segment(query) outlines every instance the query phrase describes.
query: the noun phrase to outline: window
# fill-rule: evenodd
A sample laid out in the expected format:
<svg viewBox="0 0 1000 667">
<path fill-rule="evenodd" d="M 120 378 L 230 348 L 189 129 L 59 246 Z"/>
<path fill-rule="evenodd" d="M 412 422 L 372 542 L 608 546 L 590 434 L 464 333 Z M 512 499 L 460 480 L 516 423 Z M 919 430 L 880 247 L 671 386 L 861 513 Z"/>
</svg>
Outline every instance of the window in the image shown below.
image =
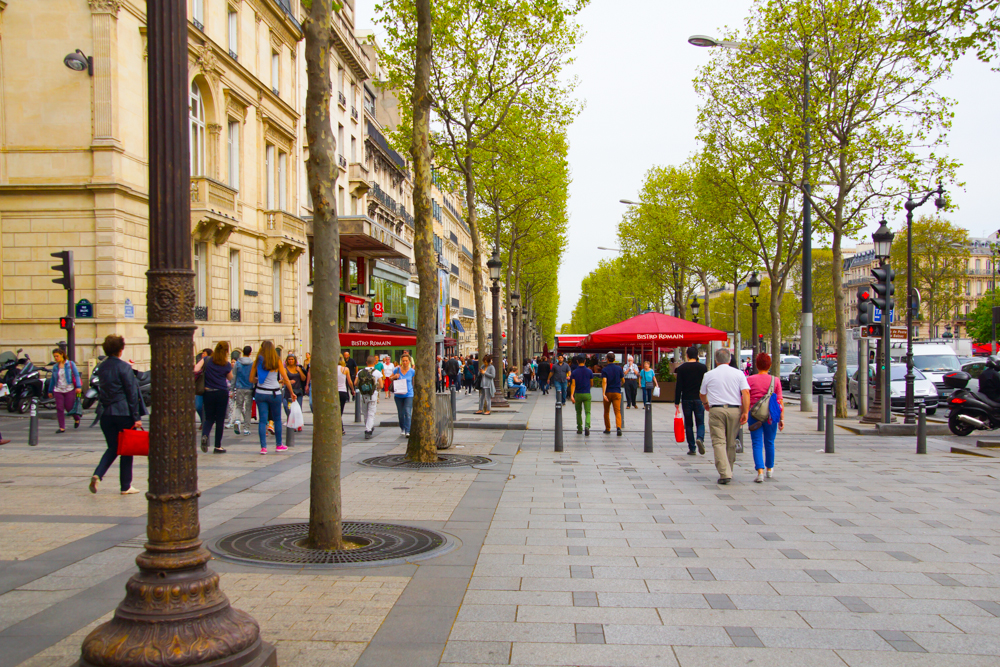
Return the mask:
<svg viewBox="0 0 1000 667">
<path fill-rule="evenodd" d="M 351 139 L 351 144 L 350 159 L 352 163 L 357 162 L 357 141 L 356 137 L 352 136 Z"/>
<path fill-rule="evenodd" d="M 196 275 L 195 293 L 196 299 L 195 303 L 196 309 L 196 319 L 207 319 L 208 267 L 208 255 L 206 243 L 198 243 L 195 245 L 194 260 L 194 268 Z M 200 308 L 203 312 L 202 316 L 198 317 Z"/>
<path fill-rule="evenodd" d="M 240 257 L 239 250 L 230 250 L 229 267 L 230 273 L 229 278 L 230 286 L 230 317 L 231 321 L 240 321 L 240 294 L 242 284 L 240 278 Z"/>
<path fill-rule="evenodd" d="M 235 190 L 239 191 L 240 155 L 240 124 L 236 121 L 230 121 L 228 125 L 228 181 L 230 186 Z"/>
<path fill-rule="evenodd" d="M 345 190 L 342 186 L 339 188 L 338 207 L 338 215 L 344 215 L 346 210 L 345 205 Z"/>
<path fill-rule="evenodd" d="M 274 261 L 272 269 L 272 301 L 274 313 L 281 313 L 281 261 Z"/>
<path fill-rule="evenodd" d="M 980 271 L 981 265 L 981 260 L 976 258 L 975 262 L 975 266 L 977 273 Z"/>
<path fill-rule="evenodd" d="M 231 57 L 238 58 L 239 53 L 238 40 L 239 33 L 238 29 L 239 23 L 239 14 L 235 9 L 230 8 L 228 14 L 228 46 Z"/>
<path fill-rule="evenodd" d="M 279 152 L 278 157 L 277 183 L 278 199 L 278 208 L 283 211 L 287 209 L 286 194 L 286 189 L 287 179 L 286 175 L 287 155 L 283 152 Z"/>
<path fill-rule="evenodd" d="M 205 110 L 201 92 L 197 83 L 192 82 L 189 100 L 190 137 L 191 176 L 204 176 L 205 154 Z"/>
<path fill-rule="evenodd" d="M 344 69 L 338 66 L 338 90 L 342 95 L 344 92 L 344 80 L 345 78 Z"/>
<path fill-rule="evenodd" d="M 266 148 L 265 160 L 266 174 L 266 210 L 274 210 L 275 198 L 275 192 L 274 188 L 275 182 L 276 163 L 275 156 L 275 147 L 269 144 Z"/>
<path fill-rule="evenodd" d="M 280 88 L 280 57 L 278 53 L 272 50 L 271 65 L 271 82 L 272 88 L 275 94 L 279 94 Z"/>
<path fill-rule="evenodd" d="M 344 145 L 344 138 L 345 134 L 344 130 L 344 126 L 338 124 L 338 138 L 337 151 L 339 155 L 343 155 Z"/>
<path fill-rule="evenodd" d="M 358 213 L 358 198 L 352 194 L 351 199 L 351 214 L 356 216 Z"/>
<path fill-rule="evenodd" d="M 967 281 L 966 284 L 966 295 L 970 295 L 972 294 L 971 287 L 971 281 Z"/>
<path fill-rule="evenodd" d="M 982 295 L 983 293 L 983 285 L 982 281 L 977 281 L 977 295 Z"/>
<path fill-rule="evenodd" d="M 193 7 L 192 18 L 199 29 L 203 29 L 204 25 L 204 0 L 193 0 Z"/>
</svg>

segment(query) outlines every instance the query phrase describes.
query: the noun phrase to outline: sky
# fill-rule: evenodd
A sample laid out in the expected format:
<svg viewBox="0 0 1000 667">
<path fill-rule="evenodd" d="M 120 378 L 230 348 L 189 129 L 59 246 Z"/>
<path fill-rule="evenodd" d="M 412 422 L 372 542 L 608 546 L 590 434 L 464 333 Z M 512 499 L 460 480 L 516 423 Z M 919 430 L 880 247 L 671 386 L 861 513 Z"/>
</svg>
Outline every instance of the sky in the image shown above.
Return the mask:
<svg viewBox="0 0 1000 667">
<path fill-rule="evenodd" d="M 571 175 L 568 246 L 559 275 L 560 304 L 557 326 L 569 321 L 580 292 L 581 280 L 603 259 L 616 255 L 597 246 L 616 247 L 616 227 L 626 208 L 619 199 L 637 199 L 643 176 L 650 167 L 680 164 L 696 151 L 695 127 L 698 99 L 691 84 L 698 67 L 709 59 L 709 50 L 688 45 L 687 38 L 693 34 L 719 35 L 725 27 L 741 27 L 751 3 L 746 0 L 718 0 L 695 2 L 672 0 L 593 0 L 578 18 L 585 35 L 567 72 L 579 80 L 575 95 L 586 105 L 569 130 Z M 938 85 L 939 91 L 955 100 L 953 127 L 949 137 L 949 154 L 962 164 L 957 177 L 966 187 L 950 189 L 949 199 L 958 209 L 948 215 L 951 221 L 969 230 L 970 236 L 985 236 L 1000 229 L 1000 218 L 988 201 L 997 187 L 1000 128 L 993 111 L 1000 106 L 1000 75 L 969 56 L 957 63 L 951 79 Z M 376 0 L 356 0 L 357 28 L 371 28 Z M 814 238 L 814 247 L 825 245 L 818 234 Z M 868 241 L 875 225 L 861 233 Z M 903 219 L 889 223 L 896 229 Z"/>
</svg>

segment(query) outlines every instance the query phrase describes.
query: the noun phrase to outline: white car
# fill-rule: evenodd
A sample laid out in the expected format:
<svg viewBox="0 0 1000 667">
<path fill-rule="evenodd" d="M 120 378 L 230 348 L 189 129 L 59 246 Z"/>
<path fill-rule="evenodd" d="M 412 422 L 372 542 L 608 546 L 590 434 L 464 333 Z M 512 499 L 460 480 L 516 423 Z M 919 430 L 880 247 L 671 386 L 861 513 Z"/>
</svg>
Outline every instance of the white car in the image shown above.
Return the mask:
<svg viewBox="0 0 1000 667">
<path fill-rule="evenodd" d="M 936 411 L 939 400 L 939 396 L 935 383 L 931 382 L 919 369 L 914 368 L 914 408 L 922 403 L 925 407 L 926 414 L 933 415 Z M 906 393 L 905 382 L 906 368 L 905 364 L 892 364 L 890 389 L 891 393 L 891 411 L 901 411 L 905 410 Z M 852 408 L 857 409 L 859 393 L 858 380 L 860 371 L 855 371 L 848 381 L 848 402 Z M 868 399 L 868 407 L 873 406 L 875 393 L 875 381 L 873 368 L 869 366 Z"/>
</svg>

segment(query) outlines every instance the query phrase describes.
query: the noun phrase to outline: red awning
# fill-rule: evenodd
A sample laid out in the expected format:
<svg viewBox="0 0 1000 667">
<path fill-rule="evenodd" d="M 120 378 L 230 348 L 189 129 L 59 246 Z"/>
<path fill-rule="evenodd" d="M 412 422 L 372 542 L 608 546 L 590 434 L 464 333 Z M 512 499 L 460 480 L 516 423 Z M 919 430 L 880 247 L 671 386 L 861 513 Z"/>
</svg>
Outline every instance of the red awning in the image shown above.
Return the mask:
<svg viewBox="0 0 1000 667">
<path fill-rule="evenodd" d="M 555 336 L 556 343 L 556 347 L 560 349 L 576 348 L 580 347 L 580 345 L 586 337 L 586 335 L 576 335 L 563 334 Z"/>
<path fill-rule="evenodd" d="M 367 303 L 367 298 L 348 293 L 341 292 L 340 295 L 348 304 L 359 305 Z"/>
<path fill-rule="evenodd" d="M 660 313 L 649 312 L 589 334 L 578 346 L 584 348 L 607 347 L 618 345 L 654 345 L 660 347 L 675 347 L 683 345 L 705 344 L 711 341 L 726 341 L 728 337 L 727 333 L 706 326 Z"/>
<path fill-rule="evenodd" d="M 389 334 L 353 333 L 339 333 L 341 347 L 360 348 L 372 348 L 411 347 L 416 345 L 416 336 L 396 335 Z"/>
</svg>

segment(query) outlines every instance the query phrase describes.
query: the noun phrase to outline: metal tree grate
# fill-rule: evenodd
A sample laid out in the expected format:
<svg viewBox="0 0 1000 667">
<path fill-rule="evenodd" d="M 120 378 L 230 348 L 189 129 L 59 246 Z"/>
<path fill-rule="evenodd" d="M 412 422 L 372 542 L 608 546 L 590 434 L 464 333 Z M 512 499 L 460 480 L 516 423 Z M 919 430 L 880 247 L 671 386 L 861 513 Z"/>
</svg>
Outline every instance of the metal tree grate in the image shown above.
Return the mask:
<svg viewBox="0 0 1000 667">
<path fill-rule="evenodd" d="M 494 465 L 494 461 L 486 457 L 454 454 L 438 454 L 437 461 L 429 462 L 416 462 L 406 460 L 405 455 L 384 455 L 363 460 L 359 464 L 371 467 L 386 468 L 404 470 L 429 470 L 476 466 L 489 466 Z"/>
<path fill-rule="evenodd" d="M 260 527 L 222 537 L 209 547 L 212 552 L 223 559 L 258 565 L 262 564 L 295 566 L 344 567 L 372 565 L 381 566 L 426 559 L 450 551 L 454 544 L 446 535 L 422 528 L 392 524 L 344 521 L 342 525 L 344 540 L 356 544 L 357 548 L 334 551 L 313 550 L 303 546 L 308 536 L 308 523 L 285 524 Z"/>
</svg>

